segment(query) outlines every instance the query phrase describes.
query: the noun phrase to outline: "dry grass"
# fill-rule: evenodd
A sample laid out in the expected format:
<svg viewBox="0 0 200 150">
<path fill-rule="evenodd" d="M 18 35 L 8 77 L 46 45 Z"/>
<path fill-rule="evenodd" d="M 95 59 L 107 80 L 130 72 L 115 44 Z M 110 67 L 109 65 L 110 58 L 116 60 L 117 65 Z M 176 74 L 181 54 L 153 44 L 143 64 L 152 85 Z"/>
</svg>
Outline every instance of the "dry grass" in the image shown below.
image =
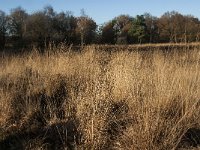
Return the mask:
<svg viewBox="0 0 200 150">
<path fill-rule="evenodd" d="M 98 46 L 88 46 L 81 52 L 74 52 L 69 49 L 65 52 L 47 52 L 41 55 L 35 50 L 30 54 L 22 56 L 18 56 L 2 57 L 0 69 L 0 146 L 4 149 L 107 149 L 154 150 L 177 149 L 181 147 L 185 148 L 190 147 L 197 147 L 200 142 L 200 66 L 200 50 L 199 45 L 195 45 L 195 47 L 189 50 L 183 49 L 182 51 L 174 49 L 170 52 L 164 52 L 160 50 L 158 45 L 154 50 L 142 51 L 127 51 L 107 52 L 98 50 Z"/>
</svg>

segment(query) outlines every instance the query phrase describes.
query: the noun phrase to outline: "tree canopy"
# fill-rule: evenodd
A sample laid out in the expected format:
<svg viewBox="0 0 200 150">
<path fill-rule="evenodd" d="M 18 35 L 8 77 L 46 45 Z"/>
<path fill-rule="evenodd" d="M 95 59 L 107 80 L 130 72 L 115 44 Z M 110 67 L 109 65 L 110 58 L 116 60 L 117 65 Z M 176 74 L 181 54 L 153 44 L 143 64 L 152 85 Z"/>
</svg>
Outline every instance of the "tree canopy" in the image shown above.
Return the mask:
<svg viewBox="0 0 200 150">
<path fill-rule="evenodd" d="M 23 8 L 19 7 L 12 9 L 9 15 L 2 11 L 0 11 L 0 49 L 4 48 L 5 46 L 22 47 L 27 47 L 31 45 L 36 45 L 40 47 L 43 47 L 51 42 L 57 43 L 64 42 L 67 44 L 81 45 L 86 44 L 121 44 L 156 43 L 164 43 L 171 42 L 175 43 L 182 42 L 192 42 L 199 41 L 200 35 L 200 20 L 190 15 L 183 15 L 175 11 L 165 13 L 160 17 L 153 16 L 149 13 L 145 13 L 141 15 L 131 16 L 122 14 L 103 24 L 99 25 L 82 10 L 81 15 L 77 17 L 73 15 L 73 13 L 69 11 L 56 12 L 51 6 L 47 6 L 42 10 L 28 14 Z"/>
</svg>

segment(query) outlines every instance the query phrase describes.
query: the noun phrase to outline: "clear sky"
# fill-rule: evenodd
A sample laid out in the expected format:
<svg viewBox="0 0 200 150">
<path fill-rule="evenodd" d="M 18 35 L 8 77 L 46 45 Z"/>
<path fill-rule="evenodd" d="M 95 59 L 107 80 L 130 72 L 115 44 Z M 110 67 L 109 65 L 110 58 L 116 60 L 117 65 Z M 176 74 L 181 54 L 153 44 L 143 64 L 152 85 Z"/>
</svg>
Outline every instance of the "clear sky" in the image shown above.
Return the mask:
<svg viewBox="0 0 200 150">
<path fill-rule="evenodd" d="M 51 5 L 54 9 L 54 10 L 58 12 L 63 11 L 72 11 L 75 16 L 80 16 L 80 9 L 84 9 L 87 15 L 91 17 L 99 24 L 103 23 L 121 14 L 129 14 L 130 16 L 134 16 L 138 14 L 142 14 L 148 12 L 155 16 L 161 16 L 165 12 L 174 10 L 179 12 L 183 14 L 190 14 L 200 18 L 200 0 L 0 0 L 0 9 L 8 13 L 9 13 L 11 9 L 20 6 L 25 9 L 29 14 L 35 11 L 40 10 L 44 8 L 44 6 Z"/>
</svg>

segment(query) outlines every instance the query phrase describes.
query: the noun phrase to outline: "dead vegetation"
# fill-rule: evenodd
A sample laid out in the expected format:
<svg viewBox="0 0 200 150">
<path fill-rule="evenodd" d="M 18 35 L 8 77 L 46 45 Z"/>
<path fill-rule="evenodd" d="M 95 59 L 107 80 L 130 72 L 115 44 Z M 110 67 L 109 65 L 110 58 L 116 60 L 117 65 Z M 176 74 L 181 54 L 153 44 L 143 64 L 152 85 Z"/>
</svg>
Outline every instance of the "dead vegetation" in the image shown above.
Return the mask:
<svg viewBox="0 0 200 150">
<path fill-rule="evenodd" d="M 159 46 L 152 48 L 148 46 L 148 50 L 142 51 L 136 49 L 133 51 L 126 50 L 120 51 L 102 51 L 102 46 L 91 46 L 85 47 L 83 51 L 74 52 L 70 48 L 62 47 L 58 48 L 59 52 L 49 51 L 42 54 L 35 50 L 29 54 L 18 56 L 5 56 L 1 58 L 0 74 L 0 149 L 7 149 L 106 149 L 157 150 L 191 148 L 198 148 L 200 144 L 200 54 L 199 45 L 194 45 L 192 48 L 188 49 L 183 46 L 182 50 L 174 48 L 170 52 L 159 50 Z"/>
</svg>

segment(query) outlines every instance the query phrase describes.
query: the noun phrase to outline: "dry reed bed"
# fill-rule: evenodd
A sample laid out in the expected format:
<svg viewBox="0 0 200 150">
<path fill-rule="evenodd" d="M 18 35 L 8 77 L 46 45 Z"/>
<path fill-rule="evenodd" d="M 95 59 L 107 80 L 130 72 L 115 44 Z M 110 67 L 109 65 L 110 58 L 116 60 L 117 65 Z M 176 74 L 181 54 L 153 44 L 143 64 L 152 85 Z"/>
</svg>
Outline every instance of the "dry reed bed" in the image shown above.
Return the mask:
<svg viewBox="0 0 200 150">
<path fill-rule="evenodd" d="M 200 50 L 197 46 L 190 50 L 177 51 L 167 52 L 160 51 L 159 47 L 153 50 L 145 51 L 125 51 L 107 52 L 98 50 L 98 46 L 89 46 L 80 52 L 75 52 L 71 51 L 54 53 L 48 52 L 41 55 L 35 50 L 28 55 L 20 56 L 5 57 L 1 59 L 0 86 L 0 146 L 6 149 L 18 148 L 19 149 L 62 149 L 66 148 L 71 149 L 133 149 L 140 150 L 147 149 L 151 150 L 166 149 L 177 149 L 181 147 L 198 147 L 200 135 L 199 131 L 200 127 Z"/>
</svg>

